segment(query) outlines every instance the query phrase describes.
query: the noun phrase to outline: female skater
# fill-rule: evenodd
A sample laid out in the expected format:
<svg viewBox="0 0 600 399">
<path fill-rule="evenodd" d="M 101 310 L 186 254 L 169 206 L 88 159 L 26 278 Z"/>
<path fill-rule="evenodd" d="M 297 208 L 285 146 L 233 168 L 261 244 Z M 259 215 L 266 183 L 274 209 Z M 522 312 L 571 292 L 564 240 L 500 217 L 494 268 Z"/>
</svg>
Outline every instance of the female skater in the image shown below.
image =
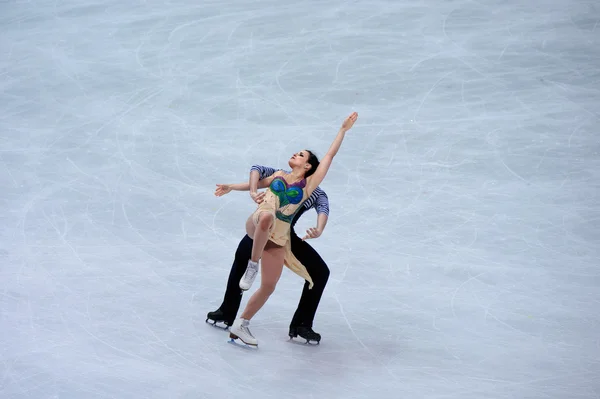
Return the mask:
<svg viewBox="0 0 600 399">
<path fill-rule="evenodd" d="M 291 251 L 290 242 L 290 224 L 295 214 L 316 188 L 320 185 L 328 171 L 334 157 L 339 149 L 347 131 L 351 129 L 359 115 L 355 112 L 346 118 L 332 144 L 320 163 L 314 154 L 307 150 L 300 151 L 292 156 L 288 163 L 292 170 L 290 174 L 280 171 L 261 181 L 260 188 L 269 187 L 264 193 L 258 193 L 259 183 L 257 175 L 252 173 L 249 183 L 251 197 L 259 204 L 258 209 L 246 221 L 246 233 L 253 241 L 252 251 L 246 272 L 240 281 L 240 288 L 245 291 L 250 288 L 258 272 L 258 262 L 261 261 L 261 285 L 250 299 L 240 318 L 236 319 L 230 329 L 230 337 L 234 339 L 238 338 L 246 344 L 255 346 L 259 343 L 252 335 L 248 327 L 250 319 L 260 310 L 274 290 L 285 265 L 309 282 L 309 287 L 312 288 L 313 283 L 303 264 L 298 261 Z"/>
<path fill-rule="evenodd" d="M 318 253 L 306 240 L 317 238 L 323 233 L 328 221 L 330 204 L 326 192 L 318 186 L 295 214 L 290 226 L 290 246 L 295 257 L 304 265 L 314 284 L 309 290 L 309 281 L 303 281 L 302 295 L 289 326 L 289 339 L 299 336 L 306 339 L 307 343 L 320 343 L 321 335 L 313 330 L 313 324 L 318 307 L 329 278 L 330 271 L 326 263 Z M 227 326 L 231 326 L 236 318 L 240 307 L 243 292 L 240 288 L 239 283 L 246 270 L 252 251 L 253 241 L 246 233 L 236 249 L 223 300 L 218 309 L 207 314 L 207 323 L 210 319 L 213 324 L 222 322 Z M 295 230 L 295 224 L 304 214 L 312 208 L 317 212 L 317 220 L 316 227 L 308 229 L 304 237 L 298 236 Z M 222 196 L 232 191 L 249 191 L 249 180 L 242 183 L 232 184 L 217 184 L 215 196 Z M 260 165 L 253 165 L 250 170 L 250 175 L 255 174 L 259 176 L 259 187 L 260 181 L 271 176 L 279 170 L 271 167 Z M 288 175 L 291 171 L 285 171 Z"/>
</svg>

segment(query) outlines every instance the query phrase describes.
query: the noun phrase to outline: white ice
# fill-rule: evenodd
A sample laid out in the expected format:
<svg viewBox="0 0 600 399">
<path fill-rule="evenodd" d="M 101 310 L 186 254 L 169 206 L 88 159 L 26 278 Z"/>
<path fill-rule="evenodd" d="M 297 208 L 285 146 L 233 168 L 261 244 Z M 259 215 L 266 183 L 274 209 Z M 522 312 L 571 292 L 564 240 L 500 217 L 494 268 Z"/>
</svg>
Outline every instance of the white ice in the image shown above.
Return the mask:
<svg viewBox="0 0 600 399">
<path fill-rule="evenodd" d="M 0 2 L 0 393 L 1 399 L 191 398 L 579 399 L 600 398 L 600 8 L 595 0 L 307 1 L 9 0 Z M 220 304 L 235 250 L 254 206 L 246 192 L 214 198 L 215 183 L 246 181 L 252 163 L 284 167 L 291 153 L 308 147 L 323 156 L 344 117 L 354 110 L 360 114 L 323 185 L 331 201 L 331 218 L 323 236 L 312 242 L 332 270 L 313 328 L 324 336 L 320 347 L 288 343 L 287 330 L 304 282 L 286 269 L 275 294 L 251 323 L 261 347 L 253 352 L 228 344 L 227 333 L 205 324 L 205 315 Z M 313 210 L 299 221 L 300 232 L 317 222 Z"/>
</svg>

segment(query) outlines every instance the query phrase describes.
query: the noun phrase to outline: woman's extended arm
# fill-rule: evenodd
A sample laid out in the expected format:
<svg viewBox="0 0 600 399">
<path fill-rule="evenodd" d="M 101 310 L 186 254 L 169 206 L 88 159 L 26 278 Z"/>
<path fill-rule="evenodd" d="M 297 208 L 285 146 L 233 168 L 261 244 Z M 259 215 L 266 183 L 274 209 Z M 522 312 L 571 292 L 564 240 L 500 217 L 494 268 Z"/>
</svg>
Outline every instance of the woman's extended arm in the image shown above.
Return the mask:
<svg viewBox="0 0 600 399">
<path fill-rule="evenodd" d="M 342 125 L 328 151 L 321 160 L 317 169 L 314 174 L 307 179 L 309 191 L 312 191 L 321 184 L 328 171 L 333 159 L 339 150 L 343 140 L 347 131 L 351 129 L 358 117 L 358 113 L 354 112 L 345 119 Z"/>
</svg>

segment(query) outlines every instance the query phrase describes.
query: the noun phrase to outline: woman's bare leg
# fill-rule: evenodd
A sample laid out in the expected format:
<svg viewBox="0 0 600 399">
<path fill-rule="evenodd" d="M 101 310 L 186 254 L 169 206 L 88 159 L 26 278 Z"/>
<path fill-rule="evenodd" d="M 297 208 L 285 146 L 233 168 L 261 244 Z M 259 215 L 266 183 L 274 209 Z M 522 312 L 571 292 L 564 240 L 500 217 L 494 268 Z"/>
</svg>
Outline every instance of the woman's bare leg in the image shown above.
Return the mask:
<svg viewBox="0 0 600 399">
<path fill-rule="evenodd" d="M 250 260 L 254 262 L 258 262 L 262 255 L 266 244 L 269 238 L 269 230 L 273 222 L 275 222 L 272 214 L 267 212 L 261 212 L 259 216 L 257 225 L 255 225 L 252 216 L 246 221 L 246 230 L 249 237 L 253 239 L 253 246 Z"/>
<path fill-rule="evenodd" d="M 253 294 L 240 317 L 249 320 L 260 310 L 274 291 L 278 281 L 282 273 L 285 253 L 285 248 L 275 245 L 270 241 L 266 246 L 262 256 L 261 275 L 261 284 L 258 290 Z"/>
</svg>

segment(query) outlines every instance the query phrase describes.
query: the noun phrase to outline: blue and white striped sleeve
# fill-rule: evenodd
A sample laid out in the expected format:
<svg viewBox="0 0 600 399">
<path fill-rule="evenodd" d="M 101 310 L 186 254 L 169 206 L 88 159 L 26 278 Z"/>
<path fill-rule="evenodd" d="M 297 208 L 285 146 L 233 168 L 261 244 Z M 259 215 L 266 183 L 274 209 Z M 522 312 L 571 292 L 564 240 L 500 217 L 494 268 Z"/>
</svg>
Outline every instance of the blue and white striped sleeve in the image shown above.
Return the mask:
<svg viewBox="0 0 600 399">
<path fill-rule="evenodd" d="M 276 169 L 274 168 L 261 165 L 253 165 L 251 168 L 250 172 L 255 171 L 259 172 L 259 180 L 261 180 L 272 175 L 277 171 L 281 169 Z"/>
<path fill-rule="evenodd" d="M 328 216 L 329 216 L 329 202 L 327 194 L 323 190 L 318 187 L 314 191 L 318 193 L 318 196 L 316 200 L 315 207 L 317 214 L 324 214 Z"/>
</svg>

